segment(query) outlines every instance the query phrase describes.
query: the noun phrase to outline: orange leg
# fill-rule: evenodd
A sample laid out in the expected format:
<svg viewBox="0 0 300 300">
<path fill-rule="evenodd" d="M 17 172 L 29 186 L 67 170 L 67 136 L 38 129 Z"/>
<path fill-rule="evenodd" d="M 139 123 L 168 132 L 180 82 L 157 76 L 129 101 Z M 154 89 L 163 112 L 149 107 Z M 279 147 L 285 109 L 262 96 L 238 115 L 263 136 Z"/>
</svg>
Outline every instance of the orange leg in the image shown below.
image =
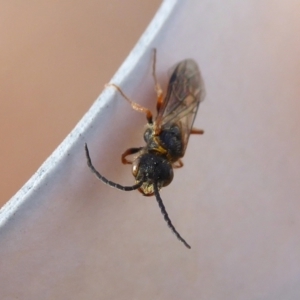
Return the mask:
<svg viewBox="0 0 300 300">
<path fill-rule="evenodd" d="M 132 164 L 132 161 L 127 160 L 126 157 L 126 156 L 134 154 L 140 151 L 143 147 L 138 147 L 140 148 L 131 148 L 127 149 L 122 155 L 121 158 L 123 164 Z"/>
<path fill-rule="evenodd" d="M 195 128 L 192 128 L 190 134 L 204 134 L 204 130 Z"/>
<path fill-rule="evenodd" d="M 146 114 L 146 116 L 148 123 L 152 124 L 153 122 L 153 118 L 152 114 L 150 110 L 142 106 L 137 103 L 134 102 L 126 96 L 123 92 L 120 87 L 112 83 L 109 83 L 104 86 L 106 87 L 112 87 L 116 89 L 130 104 L 133 109 L 135 110 Z"/>
<path fill-rule="evenodd" d="M 173 168 L 179 168 L 183 167 L 184 164 L 183 163 L 181 159 L 180 159 L 173 164 Z"/>
</svg>

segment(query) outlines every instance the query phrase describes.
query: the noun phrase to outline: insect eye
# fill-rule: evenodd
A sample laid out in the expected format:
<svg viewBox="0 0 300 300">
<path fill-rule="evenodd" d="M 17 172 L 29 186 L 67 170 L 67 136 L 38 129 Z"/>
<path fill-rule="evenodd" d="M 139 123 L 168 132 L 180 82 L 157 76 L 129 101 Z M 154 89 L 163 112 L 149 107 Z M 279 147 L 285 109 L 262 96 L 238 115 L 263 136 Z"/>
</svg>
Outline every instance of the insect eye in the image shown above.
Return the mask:
<svg viewBox="0 0 300 300">
<path fill-rule="evenodd" d="M 174 175 L 173 170 L 171 167 L 169 170 L 168 178 L 167 176 L 163 182 L 163 185 L 164 187 L 168 185 L 172 182 Z"/>
</svg>

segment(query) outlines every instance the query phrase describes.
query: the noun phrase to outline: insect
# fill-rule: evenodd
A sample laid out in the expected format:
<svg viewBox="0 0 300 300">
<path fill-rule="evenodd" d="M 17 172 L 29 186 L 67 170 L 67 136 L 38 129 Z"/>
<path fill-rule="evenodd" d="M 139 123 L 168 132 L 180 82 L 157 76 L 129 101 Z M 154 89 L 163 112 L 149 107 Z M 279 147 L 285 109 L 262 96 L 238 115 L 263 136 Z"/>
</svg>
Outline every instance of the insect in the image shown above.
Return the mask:
<svg viewBox="0 0 300 300">
<path fill-rule="evenodd" d="M 85 144 L 85 148 L 88 166 L 95 175 L 106 184 L 123 191 L 139 190 L 143 195 L 148 196 L 154 195 L 157 201 L 165 220 L 170 228 L 177 237 L 187 248 L 191 248 L 189 244 L 184 240 L 175 228 L 170 219 L 166 210 L 159 192 L 161 188 L 170 184 L 173 178 L 173 168 L 179 168 L 183 166 L 181 159 L 185 153 L 190 134 L 204 134 L 203 130 L 196 129 L 192 128 L 200 102 L 204 101 L 205 93 L 204 83 L 197 65 L 195 61 L 191 59 L 187 59 L 180 62 L 175 66 L 170 77 L 166 95 L 164 96 L 161 88 L 157 81 L 155 69 L 156 65 L 156 49 L 154 49 L 152 73 L 154 80 L 157 97 L 157 115 L 154 121 L 150 110 L 134 102 L 127 97 L 119 87 L 113 84 L 107 84 L 118 90 L 121 94 L 131 105 L 134 110 L 145 113 L 148 121 L 144 136 L 145 146 L 141 147 L 130 148 L 122 154 L 122 164 L 132 164 L 132 171 L 136 183 L 132 186 L 123 186 L 109 180 L 99 173 L 93 165 L 90 156 L 87 144 Z M 136 156 L 132 161 L 127 159 L 126 156 L 136 154 Z"/>
</svg>

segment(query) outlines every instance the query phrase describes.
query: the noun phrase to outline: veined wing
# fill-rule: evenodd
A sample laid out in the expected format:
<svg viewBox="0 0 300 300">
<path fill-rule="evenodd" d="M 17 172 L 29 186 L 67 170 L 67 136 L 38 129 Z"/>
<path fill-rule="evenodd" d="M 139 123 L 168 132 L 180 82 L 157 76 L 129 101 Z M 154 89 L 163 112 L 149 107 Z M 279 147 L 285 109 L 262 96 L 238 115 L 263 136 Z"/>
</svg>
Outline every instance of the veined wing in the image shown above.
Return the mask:
<svg viewBox="0 0 300 300">
<path fill-rule="evenodd" d="M 163 130 L 168 128 L 176 123 L 180 126 L 182 134 L 182 140 L 185 152 L 189 137 L 200 102 L 204 101 L 205 93 L 205 86 L 198 67 L 195 61 L 191 59 L 187 59 L 177 64 L 170 78 L 167 93 L 163 103 L 157 115 L 156 121 L 158 126 Z"/>
</svg>

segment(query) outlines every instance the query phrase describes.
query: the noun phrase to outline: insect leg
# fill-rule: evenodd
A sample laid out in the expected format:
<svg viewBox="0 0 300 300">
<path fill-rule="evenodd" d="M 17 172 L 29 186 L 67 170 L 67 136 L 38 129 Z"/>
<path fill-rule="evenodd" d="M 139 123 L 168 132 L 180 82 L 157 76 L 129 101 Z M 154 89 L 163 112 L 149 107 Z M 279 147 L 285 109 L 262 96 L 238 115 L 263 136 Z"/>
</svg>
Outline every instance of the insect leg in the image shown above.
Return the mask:
<svg viewBox="0 0 300 300">
<path fill-rule="evenodd" d="M 126 156 L 134 154 L 140 151 L 143 147 L 138 147 L 140 148 L 131 148 L 127 149 L 122 155 L 121 158 L 123 164 L 132 164 L 132 161 L 127 160 L 126 157 Z"/>
<path fill-rule="evenodd" d="M 190 134 L 204 134 L 204 130 L 195 128 L 192 128 Z"/>
<path fill-rule="evenodd" d="M 112 187 L 116 188 L 120 190 L 126 191 L 130 191 L 135 190 L 141 187 L 143 183 L 142 179 L 139 183 L 138 183 L 132 186 L 123 186 L 109 180 L 103 176 L 97 171 L 93 165 L 90 157 L 89 152 L 87 145 L 86 143 L 85 145 L 85 149 L 87 161 L 87 163 L 92 172 L 96 175 L 96 177 L 102 181 L 106 184 Z"/>
<path fill-rule="evenodd" d="M 135 102 L 134 102 L 126 96 L 119 86 L 116 85 L 112 83 L 109 83 L 104 86 L 106 87 L 112 87 L 116 89 L 123 97 L 124 98 L 128 101 L 133 109 L 139 112 L 145 113 L 146 115 L 147 120 L 149 124 L 152 124 L 153 122 L 153 118 L 152 114 L 150 110 L 142 106 Z"/>
<path fill-rule="evenodd" d="M 157 112 L 159 111 L 162 105 L 163 101 L 163 92 L 157 80 L 156 73 L 156 50 L 154 47 L 153 52 L 153 63 L 152 74 L 154 81 L 155 85 L 155 89 L 157 96 Z"/>
<path fill-rule="evenodd" d="M 171 221 L 166 210 L 162 200 L 159 193 L 158 188 L 156 183 L 154 183 L 154 191 L 156 199 L 163 215 L 165 220 L 167 223 L 169 227 L 180 241 L 188 248 L 191 249 L 191 247 L 181 236 L 177 231 Z"/>
<path fill-rule="evenodd" d="M 172 168 L 179 168 L 183 167 L 184 164 L 183 163 L 181 159 L 179 159 L 179 160 L 175 162 L 172 166 L 174 167 Z"/>
</svg>

